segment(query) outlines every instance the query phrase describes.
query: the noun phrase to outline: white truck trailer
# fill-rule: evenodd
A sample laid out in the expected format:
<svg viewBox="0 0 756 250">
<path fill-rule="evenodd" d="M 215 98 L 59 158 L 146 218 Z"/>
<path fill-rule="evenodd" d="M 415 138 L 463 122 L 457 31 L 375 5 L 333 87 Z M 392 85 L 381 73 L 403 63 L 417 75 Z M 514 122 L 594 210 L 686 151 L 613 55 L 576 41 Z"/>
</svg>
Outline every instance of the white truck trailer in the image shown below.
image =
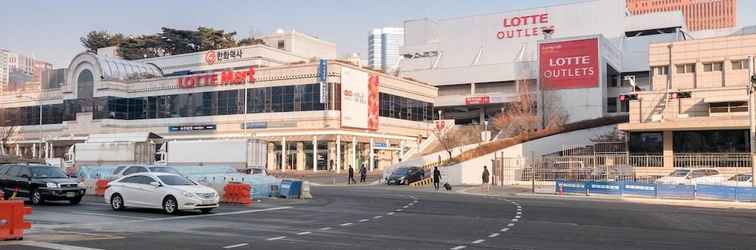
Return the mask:
<svg viewBox="0 0 756 250">
<path fill-rule="evenodd" d="M 163 142 L 161 137 L 153 133 L 120 133 L 118 134 L 94 134 L 89 136 L 85 142 L 74 144 L 68 151 L 64 159 L 64 165 L 67 170 L 77 170 L 79 166 L 90 165 L 108 165 L 131 164 L 153 164 L 156 159 L 156 154 L 160 146 Z"/>
<path fill-rule="evenodd" d="M 161 159 L 159 163 L 171 166 L 231 166 L 239 170 L 252 169 L 265 169 L 267 160 L 267 144 L 263 141 L 251 139 L 218 139 L 214 140 L 185 140 L 167 141 L 161 148 L 159 153 Z"/>
</svg>

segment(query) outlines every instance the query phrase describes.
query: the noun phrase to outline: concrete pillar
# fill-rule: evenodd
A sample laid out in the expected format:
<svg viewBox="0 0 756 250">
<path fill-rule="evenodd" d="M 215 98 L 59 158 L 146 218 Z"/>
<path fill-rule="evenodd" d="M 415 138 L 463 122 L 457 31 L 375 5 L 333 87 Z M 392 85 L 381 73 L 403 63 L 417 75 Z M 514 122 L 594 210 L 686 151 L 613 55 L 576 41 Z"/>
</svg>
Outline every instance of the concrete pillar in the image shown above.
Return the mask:
<svg viewBox="0 0 756 250">
<path fill-rule="evenodd" d="M 336 164 L 335 162 L 336 168 L 336 172 L 339 173 L 341 168 L 341 159 L 342 161 L 341 154 L 341 136 L 339 135 L 337 135 L 336 146 Z"/>
<path fill-rule="evenodd" d="M 399 149 L 399 156 L 400 160 L 405 160 L 403 159 L 402 158 L 404 155 L 404 146 L 405 142 L 404 140 L 400 140 Z"/>
<path fill-rule="evenodd" d="M 352 137 L 351 150 L 351 165 L 354 169 L 356 172 L 358 168 L 357 163 L 357 154 L 356 149 L 357 141 L 355 136 Z"/>
<path fill-rule="evenodd" d="M 313 172 L 317 172 L 318 170 L 318 145 L 317 136 L 313 136 L 313 140 L 312 142 L 313 146 L 312 147 L 313 155 L 312 159 L 313 158 L 312 162 L 313 164 Z"/>
<path fill-rule="evenodd" d="M 674 162 L 673 139 L 673 132 L 671 131 L 664 131 L 663 134 L 663 166 L 666 168 L 674 168 Z"/>
<path fill-rule="evenodd" d="M 5 146 L 3 142 L 0 142 L 0 155 L 5 155 L 7 154 L 5 150 Z"/>
<path fill-rule="evenodd" d="M 284 172 L 286 171 L 287 161 L 287 154 L 288 150 L 285 137 L 282 137 L 282 143 L 281 141 L 282 148 L 281 152 L 282 156 L 281 157 L 281 168 L 282 172 Z"/>
<path fill-rule="evenodd" d="M 277 167 L 276 157 L 275 148 L 275 144 L 273 143 L 267 143 L 267 161 L 266 165 L 269 172 L 275 170 Z"/>
<path fill-rule="evenodd" d="M 374 150 L 375 152 L 374 145 L 374 139 L 372 138 L 370 138 L 370 142 L 369 149 L 370 150 L 369 155 L 369 170 L 372 172 L 374 169 Z"/>
<path fill-rule="evenodd" d="M 486 119 L 485 117 L 486 111 L 486 110 L 485 106 L 481 106 L 480 115 L 480 123 L 478 124 L 483 125 Z"/>
<path fill-rule="evenodd" d="M 16 151 L 16 155 L 17 157 L 21 157 L 20 145 L 17 142 L 15 146 Z"/>
<path fill-rule="evenodd" d="M 296 145 L 297 152 L 296 157 L 296 170 L 301 171 L 305 170 L 306 166 L 306 158 L 304 150 L 304 143 L 302 142 L 297 142 Z"/>
<path fill-rule="evenodd" d="M 37 158 L 38 156 L 38 145 L 37 143 L 33 143 L 32 146 L 32 158 Z"/>
<path fill-rule="evenodd" d="M 326 169 L 330 171 L 335 171 L 336 165 L 336 143 L 334 142 L 327 142 L 327 159 L 327 164 Z"/>
</svg>

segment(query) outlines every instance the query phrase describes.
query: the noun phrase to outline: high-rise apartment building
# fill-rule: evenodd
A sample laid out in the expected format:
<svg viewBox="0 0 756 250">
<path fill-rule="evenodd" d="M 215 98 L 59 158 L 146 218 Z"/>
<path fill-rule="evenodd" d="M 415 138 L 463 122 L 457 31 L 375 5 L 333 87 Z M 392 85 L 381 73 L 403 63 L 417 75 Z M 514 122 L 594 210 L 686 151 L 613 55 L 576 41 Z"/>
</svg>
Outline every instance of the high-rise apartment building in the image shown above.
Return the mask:
<svg viewBox="0 0 756 250">
<path fill-rule="evenodd" d="M 626 0 L 626 5 L 629 12 L 634 15 L 658 12 L 677 11 L 682 11 L 686 21 L 687 29 L 691 31 L 710 30 L 736 27 L 736 10 L 737 0 Z"/>
<path fill-rule="evenodd" d="M 404 43 L 404 28 L 382 28 L 380 29 L 373 29 L 368 38 L 368 65 L 374 69 L 381 69 L 385 71 L 392 71 L 396 68 L 401 56 L 400 53 L 400 48 Z"/>
<path fill-rule="evenodd" d="M 52 71 L 52 64 L 27 56 L 11 52 L 0 48 L 0 93 L 10 91 L 38 90 L 46 86 L 50 79 L 50 75 Z"/>
</svg>

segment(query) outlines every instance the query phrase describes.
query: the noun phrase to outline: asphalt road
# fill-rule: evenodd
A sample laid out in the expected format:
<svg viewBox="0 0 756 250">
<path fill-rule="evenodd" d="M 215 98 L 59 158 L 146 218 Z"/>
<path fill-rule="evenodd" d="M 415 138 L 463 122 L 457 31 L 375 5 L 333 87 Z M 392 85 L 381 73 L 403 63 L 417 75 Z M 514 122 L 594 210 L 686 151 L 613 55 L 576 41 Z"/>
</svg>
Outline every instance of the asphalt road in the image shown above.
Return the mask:
<svg viewBox="0 0 756 250">
<path fill-rule="evenodd" d="M 349 187 L 313 187 L 314 200 L 264 200 L 251 206 L 224 206 L 209 215 L 186 213 L 180 216 L 166 216 L 159 211 L 145 210 L 113 211 L 98 198 L 89 198 L 78 206 L 59 204 L 37 206 L 29 218 L 34 225 L 24 241 L 0 243 L 0 249 L 63 249 L 77 246 L 79 250 L 100 249 L 399 249 L 756 249 L 756 211 L 746 210 L 692 208 L 628 203 L 621 201 L 572 200 L 525 197 L 502 198 L 416 191 L 405 187 L 353 186 Z"/>
</svg>

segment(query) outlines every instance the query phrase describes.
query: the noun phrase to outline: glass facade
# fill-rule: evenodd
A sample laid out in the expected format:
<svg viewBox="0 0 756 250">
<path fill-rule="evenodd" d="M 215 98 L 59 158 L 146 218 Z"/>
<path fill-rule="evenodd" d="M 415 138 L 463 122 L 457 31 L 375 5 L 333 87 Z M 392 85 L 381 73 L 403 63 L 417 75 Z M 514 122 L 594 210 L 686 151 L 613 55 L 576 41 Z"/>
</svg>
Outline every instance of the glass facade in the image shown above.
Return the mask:
<svg viewBox="0 0 756 250">
<path fill-rule="evenodd" d="M 209 116 L 244 114 L 244 89 L 233 90 L 131 98 L 109 97 L 100 97 L 66 100 L 62 104 L 46 105 L 42 106 L 43 118 L 43 124 L 59 124 L 65 121 L 71 121 L 76 119 L 76 113 L 85 112 L 93 112 L 94 119 L 108 119 L 131 120 Z M 258 88 L 251 88 L 247 91 L 247 113 L 254 113 L 291 112 L 325 110 L 325 105 L 320 103 L 320 91 L 319 84 L 305 84 Z M 407 98 L 381 93 L 380 98 L 380 116 L 416 121 L 432 120 L 433 110 L 432 104 Z M 14 126 L 39 125 L 39 106 L 24 107 L 0 109 L 0 126 Z M 332 84 L 329 88 L 339 92 L 340 84 Z M 340 110 L 339 98 L 335 98 L 334 109 Z"/>
<path fill-rule="evenodd" d="M 716 131 L 678 131 L 673 133 L 673 138 L 674 144 L 673 149 L 675 153 L 744 153 L 749 152 L 750 148 L 749 134 L 749 130 L 720 130 Z"/>
<path fill-rule="evenodd" d="M 633 133 L 629 133 L 628 147 L 631 154 L 652 155 L 661 155 L 663 150 L 663 132 L 635 132 Z"/>
</svg>

